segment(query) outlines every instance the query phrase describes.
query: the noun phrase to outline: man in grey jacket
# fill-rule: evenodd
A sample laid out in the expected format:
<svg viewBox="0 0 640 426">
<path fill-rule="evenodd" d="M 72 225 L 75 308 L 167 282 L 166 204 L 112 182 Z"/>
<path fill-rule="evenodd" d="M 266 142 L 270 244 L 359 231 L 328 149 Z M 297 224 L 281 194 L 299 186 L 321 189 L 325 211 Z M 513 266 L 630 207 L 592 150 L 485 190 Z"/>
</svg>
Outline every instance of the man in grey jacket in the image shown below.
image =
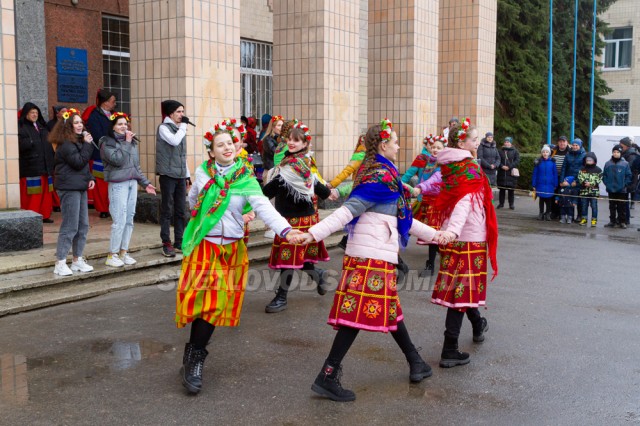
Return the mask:
<svg viewBox="0 0 640 426">
<path fill-rule="evenodd" d="M 491 185 L 496 187 L 497 171 L 500 165 L 500 157 L 494 140 L 494 136 L 492 132 L 487 132 L 480 144 L 477 151 L 477 158 L 483 170 L 487 176 Z"/>
</svg>

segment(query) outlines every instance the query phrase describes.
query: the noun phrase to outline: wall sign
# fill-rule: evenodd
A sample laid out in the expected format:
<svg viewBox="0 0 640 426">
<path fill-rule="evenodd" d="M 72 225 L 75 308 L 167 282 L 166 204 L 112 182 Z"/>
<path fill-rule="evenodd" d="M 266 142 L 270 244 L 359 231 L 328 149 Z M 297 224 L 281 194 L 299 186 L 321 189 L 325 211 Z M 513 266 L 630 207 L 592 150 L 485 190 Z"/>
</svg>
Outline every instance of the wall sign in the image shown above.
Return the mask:
<svg viewBox="0 0 640 426">
<path fill-rule="evenodd" d="M 87 50 L 61 47 L 56 47 L 56 59 L 58 102 L 81 103 L 86 103 L 88 99 L 88 67 Z"/>
</svg>

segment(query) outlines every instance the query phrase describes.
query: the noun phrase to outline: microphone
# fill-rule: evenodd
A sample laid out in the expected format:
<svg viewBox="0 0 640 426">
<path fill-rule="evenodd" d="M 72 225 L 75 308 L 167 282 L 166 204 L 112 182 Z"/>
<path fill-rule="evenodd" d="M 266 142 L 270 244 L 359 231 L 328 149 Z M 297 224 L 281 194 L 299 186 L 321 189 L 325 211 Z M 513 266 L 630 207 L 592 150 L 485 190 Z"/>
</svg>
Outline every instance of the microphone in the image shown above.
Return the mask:
<svg viewBox="0 0 640 426">
<path fill-rule="evenodd" d="M 192 125 L 193 127 L 197 127 L 196 126 L 193 122 L 190 121 L 188 117 L 184 116 L 183 116 L 181 121 L 182 123 L 186 123 Z"/>
</svg>

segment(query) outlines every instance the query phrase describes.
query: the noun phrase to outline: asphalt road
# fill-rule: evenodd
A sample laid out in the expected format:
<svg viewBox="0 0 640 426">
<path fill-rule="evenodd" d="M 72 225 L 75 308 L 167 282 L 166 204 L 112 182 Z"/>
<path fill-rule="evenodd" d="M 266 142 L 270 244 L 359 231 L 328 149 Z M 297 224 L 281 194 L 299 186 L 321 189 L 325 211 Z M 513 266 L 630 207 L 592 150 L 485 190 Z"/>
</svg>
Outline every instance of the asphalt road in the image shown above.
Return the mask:
<svg viewBox="0 0 640 426">
<path fill-rule="evenodd" d="M 535 206 L 522 198 L 516 211 L 500 210 L 499 276 L 488 288 L 488 307 L 483 313 L 490 323 L 484 344 L 472 344 L 470 324 L 465 320 L 460 341 L 461 349 L 472 353 L 470 365 L 442 370 L 438 366 L 446 310 L 430 303 L 429 281 L 415 279 L 426 255 L 426 249 L 413 244 L 401 256 L 416 269 L 401 292 L 406 324 L 423 357 L 435 368 L 433 376 L 419 384 L 409 384 L 407 363 L 390 335 L 361 332 L 344 362 L 343 385 L 358 394 L 355 403 L 336 403 L 315 396 L 309 388 L 327 354 L 335 333 L 325 322 L 332 302 L 332 292 L 323 297 L 310 288 L 291 291 L 288 310 L 278 314 L 264 314 L 264 307 L 272 297 L 264 282 L 252 281 L 246 295 L 240 327 L 216 329 L 205 366 L 204 390 L 196 397 L 186 395 L 177 375 L 188 331 L 175 329 L 173 286 L 139 288 L 66 305 L 0 318 L 0 351 L 1 361 L 0 424 L 275 424 L 396 424 L 585 425 L 640 424 L 640 322 L 639 242 L 638 221 L 628 230 L 611 229 L 589 228 L 534 220 Z M 342 252 L 335 248 L 326 267 L 340 270 Z M 253 280 L 266 271 L 265 264 L 253 265 Z M 600 204 L 602 218 L 607 206 Z"/>
</svg>

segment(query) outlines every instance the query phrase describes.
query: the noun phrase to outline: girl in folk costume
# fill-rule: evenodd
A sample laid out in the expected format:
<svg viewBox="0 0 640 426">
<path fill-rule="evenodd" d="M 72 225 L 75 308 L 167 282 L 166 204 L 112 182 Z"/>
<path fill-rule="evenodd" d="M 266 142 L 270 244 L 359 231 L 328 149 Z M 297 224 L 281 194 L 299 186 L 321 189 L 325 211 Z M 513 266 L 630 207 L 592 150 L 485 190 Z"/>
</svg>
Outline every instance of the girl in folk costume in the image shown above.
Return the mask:
<svg viewBox="0 0 640 426">
<path fill-rule="evenodd" d="M 430 135 L 424 139 L 431 156 L 426 158 L 421 172 L 420 181 L 413 191 L 413 196 L 418 197 L 418 201 L 414 207 L 414 218 L 436 229 L 440 229 L 434 219 L 435 213 L 433 205 L 440 189 L 441 175 L 439 166 L 437 164 L 437 155 L 443 150 L 446 145 L 446 140 L 441 136 L 436 136 Z M 425 265 L 425 269 L 420 275 L 421 277 L 433 275 L 435 269 L 434 262 L 439 247 L 435 244 L 429 244 L 429 255 Z M 417 244 L 427 244 L 418 239 Z"/>
<path fill-rule="evenodd" d="M 478 306 L 485 306 L 487 279 L 487 256 L 491 262 L 495 277 L 498 273 L 497 254 L 498 229 L 495 211 L 492 202 L 492 193 L 488 179 L 475 159 L 476 151 L 479 144 L 478 130 L 470 126 L 467 118 L 459 129 L 455 124 L 449 131 L 449 144 L 454 148 L 445 148 L 438 156 L 442 177 L 441 190 L 434 204 L 434 208 L 437 213 L 437 221 L 445 233 L 440 250 L 440 268 L 432 296 L 432 303 L 441 305 L 447 308 L 443 347 L 439 366 L 447 368 L 470 363 L 469 354 L 458 350 L 458 339 L 465 312 L 472 325 L 474 342 L 479 343 L 484 342 L 484 333 L 488 327 L 486 319 L 479 314 Z"/>
<path fill-rule="evenodd" d="M 274 166 L 278 166 L 284 157 L 288 149 L 288 143 L 289 135 L 291 131 L 298 122 L 298 120 L 294 119 L 293 120 L 284 122 L 281 129 L 280 136 L 278 139 L 278 143 L 274 151 Z"/>
<path fill-rule="evenodd" d="M 369 128 L 366 135 L 366 157 L 357 174 L 352 192 L 345 204 L 298 239 L 303 242 L 321 241 L 333 233 L 347 226 L 349 236 L 344 256 L 342 277 L 336 292 L 328 323 L 338 330 L 328 357 L 312 386 L 312 390 L 335 401 L 350 401 L 356 398 L 352 391 L 343 389 L 339 379 L 342 361 L 360 330 L 390 333 L 403 352 L 410 366 L 410 382 L 418 382 L 432 375 L 431 367 L 423 361 L 412 342 L 405 325 L 397 290 L 396 266 L 399 246 L 406 247 L 410 234 L 416 235 L 429 242 L 439 237 L 437 231 L 413 219 L 408 197 L 394 162 L 399 148 L 396 133 L 392 131 L 392 123 L 386 119 L 379 125 Z"/>
<path fill-rule="evenodd" d="M 198 168 L 188 197 L 192 213 L 192 217 L 185 230 L 182 248 L 184 257 L 177 291 L 176 322 L 179 328 L 191 323 L 190 339 L 185 348 L 181 373 L 183 385 L 191 393 L 199 392 L 202 385 L 203 364 L 208 353 L 205 348 L 216 326 L 238 326 L 247 278 L 248 260 L 247 249 L 243 239 L 243 208 L 248 202 L 266 224 L 287 241 L 297 234 L 277 212 L 263 195 L 259 184 L 246 162 L 235 160 L 236 152 L 232 139 L 237 137 L 234 127 L 230 130 L 224 125 L 216 125 L 205 137 L 205 144 L 209 153 L 209 159 Z"/>
<path fill-rule="evenodd" d="M 299 122 L 289 135 L 288 150 L 283 160 L 274 170 L 272 179 L 263 189 L 265 195 L 270 198 L 275 197 L 275 208 L 288 220 L 290 225 L 295 229 L 305 232 L 319 221 L 316 212 L 313 199 L 315 193 L 324 200 L 331 195 L 331 190 L 321 183 L 311 169 L 311 159 L 307 156 L 311 138 L 308 127 Z M 314 264 L 320 261 L 329 261 L 329 256 L 323 243 L 313 243 L 306 245 L 291 244 L 276 236 L 272 248 L 269 263 L 269 268 L 281 270 L 279 287 L 273 300 L 266 306 L 265 311 L 271 313 L 279 312 L 287 308 L 287 294 L 293 278 L 293 270 L 301 269 L 312 277 L 317 285 L 319 295 L 325 294 L 326 290 L 323 285 L 321 271 L 316 271 Z"/>
</svg>

